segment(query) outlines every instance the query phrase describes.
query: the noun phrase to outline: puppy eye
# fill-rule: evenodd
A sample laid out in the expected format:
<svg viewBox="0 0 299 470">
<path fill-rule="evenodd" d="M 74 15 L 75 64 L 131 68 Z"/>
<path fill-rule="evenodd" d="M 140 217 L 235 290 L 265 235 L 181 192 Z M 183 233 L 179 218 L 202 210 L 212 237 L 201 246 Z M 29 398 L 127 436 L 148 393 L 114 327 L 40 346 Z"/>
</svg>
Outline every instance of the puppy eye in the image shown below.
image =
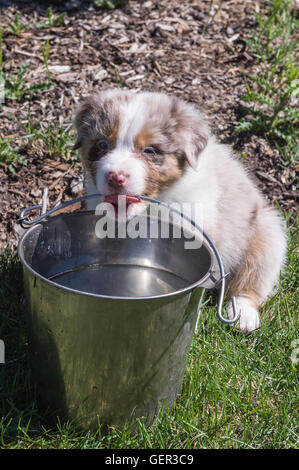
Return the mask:
<svg viewBox="0 0 299 470">
<path fill-rule="evenodd" d="M 147 147 L 143 149 L 143 153 L 145 153 L 147 155 L 155 155 L 156 153 L 156 149 L 154 147 L 150 146 L 148 147 Z"/>
<path fill-rule="evenodd" d="M 97 144 L 97 148 L 103 153 L 107 151 L 108 149 L 108 142 L 107 140 L 103 138 L 104 139 L 100 139 Z"/>
<path fill-rule="evenodd" d="M 89 152 L 88 159 L 91 161 L 96 161 L 100 158 L 105 155 L 108 150 L 109 146 L 107 139 L 103 138 L 101 139 L 99 139 L 92 147 Z"/>
</svg>

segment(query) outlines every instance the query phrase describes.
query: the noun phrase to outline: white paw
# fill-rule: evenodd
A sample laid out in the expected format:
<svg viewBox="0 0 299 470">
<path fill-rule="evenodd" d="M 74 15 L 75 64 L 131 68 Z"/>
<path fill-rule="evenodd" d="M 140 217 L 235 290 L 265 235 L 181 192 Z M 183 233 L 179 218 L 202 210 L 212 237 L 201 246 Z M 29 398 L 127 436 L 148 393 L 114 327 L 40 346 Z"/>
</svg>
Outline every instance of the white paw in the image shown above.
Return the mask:
<svg viewBox="0 0 299 470">
<path fill-rule="evenodd" d="M 260 323 L 258 311 L 253 307 L 252 307 L 250 303 L 246 298 L 242 297 L 236 297 L 236 302 L 237 312 L 241 315 L 236 325 L 236 329 L 245 332 L 250 332 L 258 328 L 259 328 Z M 234 316 L 231 302 L 228 309 L 228 315 L 231 320 Z"/>
</svg>

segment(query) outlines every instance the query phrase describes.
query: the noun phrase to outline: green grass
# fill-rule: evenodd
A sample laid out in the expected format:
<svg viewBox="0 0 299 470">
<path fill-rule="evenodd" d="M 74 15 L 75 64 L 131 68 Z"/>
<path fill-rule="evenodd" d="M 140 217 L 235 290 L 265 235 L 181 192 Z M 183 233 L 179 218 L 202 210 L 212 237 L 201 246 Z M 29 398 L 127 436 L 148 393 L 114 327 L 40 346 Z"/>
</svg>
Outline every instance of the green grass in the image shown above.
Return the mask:
<svg viewBox="0 0 299 470">
<path fill-rule="evenodd" d="M 21 164 L 21 165 L 25 165 L 26 164 L 26 160 L 21 154 L 20 156 L 19 150 L 16 146 L 13 147 L 10 142 L 9 139 L 4 139 L 0 138 L 0 162 L 5 164 L 5 166 L 8 170 L 11 173 L 15 173 L 17 167 Z"/>
<path fill-rule="evenodd" d="M 126 0 L 94 0 L 94 4 L 105 9 L 110 9 L 110 10 L 114 9 L 118 6 L 125 4 L 128 1 Z"/>
<path fill-rule="evenodd" d="M 14 249 L 8 247 L 0 258 L 0 339 L 5 341 L 6 363 L 0 365 L 0 448 L 167 448 L 298 448 L 298 366 L 291 359 L 294 348 L 294 341 L 299 341 L 298 318 L 298 279 L 299 265 L 296 233 L 289 239 L 289 251 L 287 267 L 276 295 L 263 306 L 261 313 L 261 328 L 249 335 L 239 334 L 231 327 L 221 324 L 216 317 L 216 308 L 207 297 L 200 320 L 198 335 L 193 338 L 181 394 L 170 413 L 161 414 L 153 425 L 148 427 L 140 420 L 137 430 L 132 433 L 130 425 L 121 431 L 113 429 L 106 435 L 102 435 L 100 427 L 97 432 L 84 431 L 78 432 L 71 423 L 62 424 L 58 422 L 56 427 L 50 429 L 37 408 L 35 391 L 30 379 L 26 325 L 26 307 L 24 303 L 21 267 Z M 251 94 L 248 116 L 261 116 L 263 126 L 272 121 L 271 133 L 265 135 L 273 138 L 288 162 L 293 161 L 288 140 L 274 132 L 293 133 L 289 125 L 276 120 L 282 118 L 276 107 L 259 108 L 276 86 L 276 80 L 287 70 L 293 70 L 288 61 L 289 53 L 283 57 L 276 55 L 275 48 L 271 59 L 271 44 L 285 48 L 284 35 L 270 36 L 275 33 L 277 15 L 274 11 L 272 20 L 264 26 L 262 21 L 253 46 L 256 40 L 255 57 L 263 62 L 263 68 L 272 67 L 275 79 L 270 85 L 247 78 L 250 94 L 253 86 L 260 99 Z M 71 137 L 69 133 L 53 126 L 35 125 L 28 118 L 28 125 L 25 130 L 32 146 L 40 146 L 52 158 L 72 159 L 70 147 Z M 6 89 L 10 90 L 10 99 L 18 100 L 42 90 L 28 89 L 25 83 L 26 69 L 21 68 L 17 77 L 6 79 Z M 0 160 L 11 166 L 13 172 L 18 163 L 19 149 L 12 146 L 8 140 L 0 140 Z M 283 77 L 273 99 L 277 99 L 275 106 L 279 106 L 279 100 L 288 89 Z M 47 69 L 49 54 L 49 41 L 42 51 Z M 47 27 L 53 27 L 55 19 L 49 11 Z M 261 128 L 253 126 L 250 131 L 261 132 Z M 259 47 L 263 54 L 259 59 L 258 52 Z M 291 110 L 291 100 L 285 105 Z"/>
<path fill-rule="evenodd" d="M 130 426 L 120 431 L 113 429 L 106 435 L 102 435 L 100 428 L 94 433 L 87 431 L 76 431 L 73 425 L 58 423 L 55 428 L 48 428 L 37 408 L 34 389 L 30 382 L 25 325 L 26 312 L 22 296 L 22 279 L 20 265 L 13 250 L 7 248 L 0 261 L 0 338 L 4 340 L 6 348 L 6 364 L 0 366 L 0 447 L 7 448 L 164 448 L 296 448 L 298 444 L 298 420 L 296 408 L 298 401 L 298 367 L 291 359 L 293 341 L 299 339 L 297 312 L 298 306 L 298 278 L 299 266 L 296 240 L 294 234 L 290 240 L 288 264 L 277 293 L 263 308 L 261 314 L 262 320 L 260 329 L 248 335 L 237 333 L 233 328 L 220 323 L 216 317 L 216 309 L 207 297 L 201 316 L 198 335 L 194 337 L 189 357 L 182 391 L 171 412 L 159 416 L 154 424 L 147 428 L 141 420 L 136 431 L 132 435 Z"/>
<path fill-rule="evenodd" d="M 54 159 L 61 159 L 65 162 L 72 160 L 77 160 L 77 153 L 72 150 L 75 138 L 73 129 L 65 130 L 54 125 L 45 125 L 41 123 L 37 125 L 30 125 L 26 127 L 27 132 L 32 136 L 29 141 L 33 148 L 36 147 L 43 150 L 44 154 Z"/>
<path fill-rule="evenodd" d="M 32 150 L 36 150 L 43 153 L 47 157 L 56 160 L 61 160 L 64 162 L 73 162 L 78 160 L 78 154 L 73 150 L 74 138 L 74 130 L 72 129 L 65 130 L 54 125 L 44 125 L 43 123 L 33 124 L 31 122 L 30 114 L 28 114 L 28 124 L 25 126 L 20 123 L 20 126 L 26 131 L 26 135 L 18 137 L 18 140 L 26 141 Z M 23 152 L 16 144 L 11 145 L 12 138 L 0 138 L 0 161 L 8 171 L 10 173 L 14 174 L 22 165 L 26 165 L 27 161 L 25 157 L 20 154 Z"/>
<path fill-rule="evenodd" d="M 66 16 L 66 12 L 64 12 L 59 15 L 54 15 L 51 7 L 49 7 L 46 12 L 47 16 L 47 22 L 39 22 L 38 25 L 40 27 L 47 28 L 51 28 L 61 26 L 64 22 Z"/>
<path fill-rule="evenodd" d="M 279 150 L 287 165 L 295 162 L 298 148 L 298 127 L 299 113 L 298 109 L 299 77 L 298 52 L 298 31 L 299 21 L 296 17 L 293 0 L 275 0 L 267 3 L 263 2 L 261 11 L 257 16 L 258 27 L 251 31 L 248 39 L 249 53 L 253 55 L 259 67 L 257 75 L 243 73 L 247 91 L 242 100 L 246 103 L 242 111 L 245 116 L 240 121 L 235 128 L 235 133 L 249 132 L 264 136 L 279 149 Z"/>
<path fill-rule="evenodd" d="M 39 92 L 47 90 L 53 86 L 52 82 L 49 81 L 41 83 L 36 83 L 27 87 L 27 82 L 26 73 L 29 66 L 30 65 L 26 64 L 20 67 L 16 75 L 12 76 L 8 76 L 2 72 L 1 76 L 4 81 L 4 87 L 5 99 L 10 100 L 17 101 L 21 101 L 25 97 L 32 96 Z"/>
<path fill-rule="evenodd" d="M 15 14 L 14 21 L 9 26 L 8 31 L 12 34 L 16 36 L 18 36 L 22 31 L 28 27 L 28 25 L 22 24 L 20 23 L 18 14 Z"/>
</svg>

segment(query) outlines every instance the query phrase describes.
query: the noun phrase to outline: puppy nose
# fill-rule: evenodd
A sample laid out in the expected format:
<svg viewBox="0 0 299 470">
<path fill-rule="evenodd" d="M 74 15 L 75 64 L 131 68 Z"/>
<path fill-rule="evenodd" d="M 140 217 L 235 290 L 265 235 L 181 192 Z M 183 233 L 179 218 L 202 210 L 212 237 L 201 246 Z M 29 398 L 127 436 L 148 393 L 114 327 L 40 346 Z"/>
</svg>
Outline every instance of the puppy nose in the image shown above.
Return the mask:
<svg viewBox="0 0 299 470">
<path fill-rule="evenodd" d="M 107 174 L 107 178 L 108 184 L 114 188 L 118 188 L 124 186 L 126 182 L 126 176 L 122 173 L 114 172 L 110 172 Z"/>
</svg>

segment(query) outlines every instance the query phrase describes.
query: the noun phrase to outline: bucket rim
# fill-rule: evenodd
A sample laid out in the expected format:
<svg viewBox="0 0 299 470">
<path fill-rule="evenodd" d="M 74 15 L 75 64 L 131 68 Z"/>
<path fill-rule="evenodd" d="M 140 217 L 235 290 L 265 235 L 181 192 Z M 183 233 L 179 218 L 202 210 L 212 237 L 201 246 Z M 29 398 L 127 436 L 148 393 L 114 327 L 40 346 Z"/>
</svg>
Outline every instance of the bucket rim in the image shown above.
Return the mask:
<svg viewBox="0 0 299 470">
<path fill-rule="evenodd" d="M 128 297 L 124 296 L 115 296 L 92 293 L 64 286 L 47 278 L 33 269 L 25 259 L 24 257 L 23 248 L 25 240 L 34 230 L 43 225 L 43 221 L 30 227 L 22 236 L 18 244 L 17 253 L 18 251 L 18 256 L 22 264 L 31 274 L 47 284 L 64 291 L 95 298 L 124 301 L 137 301 L 167 298 L 193 291 L 195 288 L 200 287 L 205 288 L 201 285 L 211 278 L 211 271 L 214 265 L 214 254 L 208 242 L 203 237 L 202 241 L 202 245 L 208 252 L 210 256 L 210 264 L 205 275 L 195 282 L 181 289 L 160 295 Z M 68 216 L 68 217 L 91 213 L 95 211 L 86 210 L 84 211 L 79 211 L 68 213 L 62 213 L 52 217 L 46 221 L 49 222 L 52 218 L 53 220 L 63 216 Z"/>
</svg>

